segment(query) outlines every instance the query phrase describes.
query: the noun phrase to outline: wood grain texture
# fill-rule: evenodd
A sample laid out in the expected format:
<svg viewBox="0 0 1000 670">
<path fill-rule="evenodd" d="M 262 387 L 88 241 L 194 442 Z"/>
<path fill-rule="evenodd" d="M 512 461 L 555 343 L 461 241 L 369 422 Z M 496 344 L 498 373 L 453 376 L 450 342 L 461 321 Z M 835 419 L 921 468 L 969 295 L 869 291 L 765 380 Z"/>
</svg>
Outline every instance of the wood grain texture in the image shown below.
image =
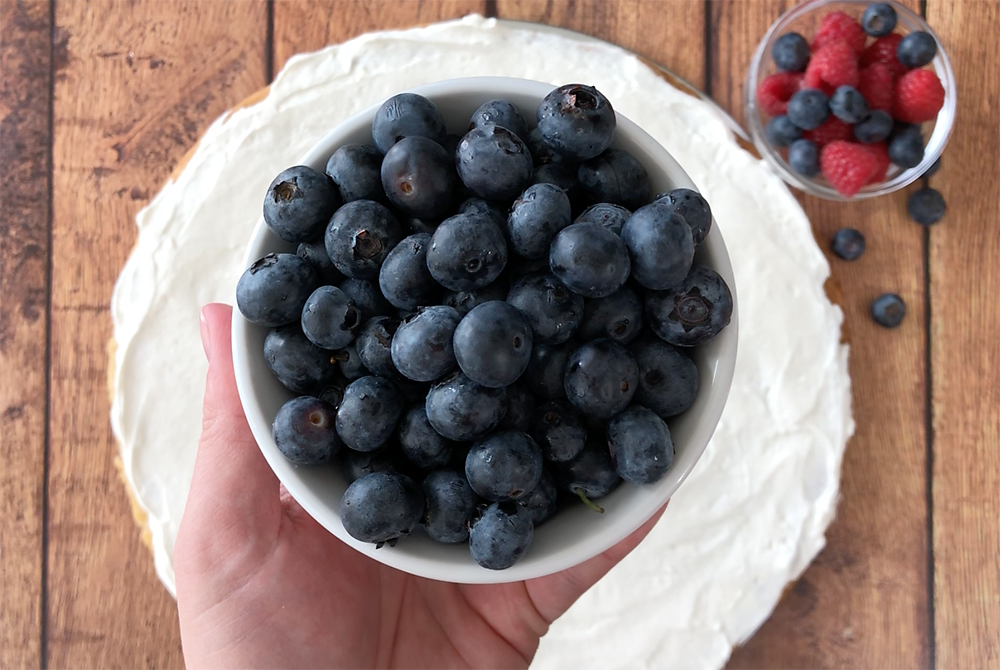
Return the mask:
<svg viewBox="0 0 1000 670">
<path fill-rule="evenodd" d="M 274 13 L 273 51 L 276 72 L 296 53 L 316 50 L 328 45 L 343 42 L 366 32 L 382 30 L 403 29 L 440 21 L 460 18 L 471 13 L 486 14 L 486 0 L 375 0 L 363 2 L 352 0 L 275 0 Z"/>
<path fill-rule="evenodd" d="M 135 240 L 134 215 L 160 187 L 175 164 L 217 116 L 265 84 L 266 5 L 262 2 L 98 2 L 57 4 L 56 23 L 60 47 L 66 49 L 55 85 L 51 393 L 48 665 L 52 667 L 178 667 L 182 665 L 175 604 L 156 579 L 148 552 L 131 520 L 127 497 L 112 463 L 117 450 L 110 433 L 106 384 L 106 345 L 110 336 L 109 301 L 113 283 Z"/>
<path fill-rule="evenodd" d="M 926 504 L 926 396 L 923 231 L 906 217 L 904 196 L 847 204 L 833 203 L 802 196 L 801 200 L 842 291 L 846 325 L 851 344 L 850 366 L 853 383 L 853 409 L 858 428 L 845 453 L 837 518 L 827 533 L 827 547 L 779 604 L 774 614 L 748 643 L 734 652 L 730 668 L 927 667 L 931 664 L 930 605 L 927 583 L 928 547 Z M 772 22 L 791 4 L 777 0 L 714 0 L 711 4 L 711 90 L 714 98 L 742 121 L 742 83 L 754 49 Z M 871 300 L 883 292 L 897 292 L 906 300 L 909 314 L 901 328 L 890 332 L 874 324 L 868 313 Z M 850 264 L 829 254 L 829 240 L 837 229 L 850 226 L 863 231 L 869 247 L 862 259 Z"/>
<path fill-rule="evenodd" d="M 953 136 L 943 156 L 941 170 L 930 180 L 933 187 L 941 191 L 950 207 L 946 217 L 930 230 L 931 351 L 933 391 L 933 530 L 936 657 L 938 668 L 1000 668 L 1000 264 L 1000 82 L 1000 4 L 994 1 L 928 0 L 926 17 L 950 54 L 957 78 L 959 107 Z"/>
<path fill-rule="evenodd" d="M 47 387 L 49 203 L 50 91 L 51 72 L 50 13 L 47 2 L 0 3 L 0 155 L 4 163 L 0 183 L 0 388 L 0 614 L 0 668 L 39 668 L 42 663 L 43 526 L 44 522 L 45 434 Z"/>
</svg>

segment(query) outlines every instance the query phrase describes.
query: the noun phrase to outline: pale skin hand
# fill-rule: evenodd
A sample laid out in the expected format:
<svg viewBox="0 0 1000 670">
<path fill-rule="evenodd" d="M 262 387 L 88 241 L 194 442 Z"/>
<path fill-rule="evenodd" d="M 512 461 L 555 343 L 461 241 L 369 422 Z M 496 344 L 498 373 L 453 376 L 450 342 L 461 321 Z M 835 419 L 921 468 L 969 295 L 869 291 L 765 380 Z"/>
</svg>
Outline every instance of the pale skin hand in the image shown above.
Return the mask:
<svg viewBox="0 0 1000 670">
<path fill-rule="evenodd" d="M 662 511 L 619 545 L 575 568 L 540 579 L 500 585 L 459 585 L 418 578 L 387 567 L 347 547 L 306 514 L 284 491 L 257 448 L 241 408 L 234 379 L 230 341 L 231 307 L 209 304 L 202 313 L 202 336 L 210 363 L 204 406 L 204 424 L 190 493 L 175 547 L 177 594 L 185 661 L 188 668 L 260 667 L 341 668 L 457 667 L 522 668 L 527 667 L 550 623 L 639 543 L 658 519 Z"/>
</svg>

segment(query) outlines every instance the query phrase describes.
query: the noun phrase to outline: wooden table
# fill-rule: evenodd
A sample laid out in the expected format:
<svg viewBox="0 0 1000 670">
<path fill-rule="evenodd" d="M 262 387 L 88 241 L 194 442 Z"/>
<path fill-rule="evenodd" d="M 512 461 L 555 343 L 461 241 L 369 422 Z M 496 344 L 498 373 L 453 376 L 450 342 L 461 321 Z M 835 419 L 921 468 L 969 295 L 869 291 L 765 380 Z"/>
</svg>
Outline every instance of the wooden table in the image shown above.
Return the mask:
<svg viewBox="0 0 1000 670">
<path fill-rule="evenodd" d="M 1 0 L 0 5 L 0 202 L 0 667 L 179 667 L 182 661 L 174 602 L 156 580 L 113 465 L 116 449 L 109 430 L 106 373 L 110 290 L 135 240 L 134 218 L 214 118 L 269 82 L 290 56 L 377 29 L 407 27 L 473 13 L 559 25 L 609 40 L 668 66 L 709 93 L 739 120 L 743 74 L 757 40 L 788 3 L 782 0 L 642 1 L 446 0 L 404 1 L 292 0 L 138 2 Z M 907 220 L 904 194 L 848 205 L 802 198 L 823 248 L 834 231 L 848 224 L 867 232 L 869 249 L 857 264 L 830 259 L 844 295 L 858 429 L 843 462 L 843 497 L 825 549 L 753 640 L 734 654 L 730 667 L 881 667 L 1000 668 L 1000 102 L 1000 4 L 993 0 L 929 0 L 908 3 L 925 15 L 951 53 L 959 85 L 958 124 L 935 184 L 951 206 L 943 222 L 929 231 Z M 910 313 L 899 330 L 881 330 L 866 314 L 871 298 L 890 289 L 903 295 Z"/>
</svg>

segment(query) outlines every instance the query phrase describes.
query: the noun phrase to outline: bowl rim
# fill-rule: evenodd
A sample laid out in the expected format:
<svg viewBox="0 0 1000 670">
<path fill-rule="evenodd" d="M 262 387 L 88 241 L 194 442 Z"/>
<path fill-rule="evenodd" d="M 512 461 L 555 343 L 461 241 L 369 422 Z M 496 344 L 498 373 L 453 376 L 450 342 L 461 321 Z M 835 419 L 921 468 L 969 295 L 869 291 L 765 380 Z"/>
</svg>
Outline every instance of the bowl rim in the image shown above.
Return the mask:
<svg viewBox="0 0 1000 670">
<path fill-rule="evenodd" d="M 935 120 L 932 133 L 926 142 L 924 156 L 920 164 L 912 168 L 901 170 L 890 179 L 880 183 L 866 186 L 852 197 L 843 196 L 826 183 L 812 180 L 796 173 L 778 151 L 767 142 L 762 116 L 763 112 L 757 107 L 756 92 L 763 64 L 769 56 L 773 43 L 795 21 L 806 15 L 831 5 L 868 6 L 872 0 L 806 0 L 784 13 L 771 25 L 758 45 L 748 67 L 743 90 L 745 124 L 760 155 L 786 183 L 808 194 L 829 200 L 845 202 L 857 201 L 893 193 L 917 181 L 943 153 L 952 133 L 957 107 L 957 84 L 949 57 L 941 41 L 924 19 L 905 6 L 893 0 L 882 0 L 893 7 L 899 19 L 896 28 L 909 26 L 907 33 L 917 30 L 926 32 L 934 38 L 937 44 L 937 53 L 931 63 L 945 90 L 944 105 Z"/>
<path fill-rule="evenodd" d="M 727 281 L 733 296 L 733 312 L 730 324 L 717 336 L 718 354 L 712 361 L 712 384 L 702 383 L 702 389 L 708 386 L 709 397 L 693 431 L 697 438 L 685 445 L 694 455 L 685 466 L 674 465 L 675 485 L 642 497 L 642 493 L 658 486 L 636 487 L 636 497 L 642 498 L 641 514 L 631 510 L 630 523 L 604 523 L 596 532 L 552 553 L 534 557 L 530 554 L 507 570 L 495 571 L 482 568 L 470 560 L 460 569 L 430 557 L 401 551 L 402 543 L 393 550 L 376 550 L 373 544 L 359 542 L 347 534 L 337 514 L 317 497 L 310 487 L 291 474 L 296 468 L 277 451 L 271 432 L 271 422 L 255 402 L 253 371 L 264 366 L 263 358 L 248 346 L 248 336 L 254 327 L 236 311 L 232 324 L 233 363 L 240 400 L 255 440 L 272 470 L 298 504 L 323 527 L 349 546 L 386 565 L 425 578 L 458 583 L 504 583 L 541 577 L 568 569 L 600 554 L 627 537 L 656 513 L 680 487 L 703 454 L 717 426 L 730 391 L 735 370 L 738 335 L 738 300 L 732 265 L 721 231 L 715 220 L 705 244 L 713 258 L 712 267 Z M 432 99 L 457 94 L 492 96 L 517 93 L 542 98 L 555 87 L 551 84 L 525 79 L 506 77 L 466 77 L 439 81 L 401 91 L 416 93 Z M 370 125 L 374 112 L 383 104 L 381 100 L 339 124 L 312 146 L 299 163 L 306 165 L 324 161 L 349 136 Z M 657 156 L 656 161 L 677 188 L 697 189 L 690 177 L 669 153 L 647 133 L 620 113 L 616 113 L 619 130 Z M 261 215 L 248 242 L 243 259 L 243 268 L 247 267 L 259 257 L 269 232 Z"/>
</svg>

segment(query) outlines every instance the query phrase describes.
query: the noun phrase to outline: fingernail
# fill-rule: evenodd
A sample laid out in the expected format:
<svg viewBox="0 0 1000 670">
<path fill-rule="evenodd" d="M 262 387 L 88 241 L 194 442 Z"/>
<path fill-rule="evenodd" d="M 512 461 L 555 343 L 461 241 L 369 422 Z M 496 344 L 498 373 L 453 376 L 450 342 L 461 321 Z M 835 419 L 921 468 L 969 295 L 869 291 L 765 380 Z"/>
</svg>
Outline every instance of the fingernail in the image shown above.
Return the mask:
<svg viewBox="0 0 1000 670">
<path fill-rule="evenodd" d="M 203 308 L 200 313 L 200 333 L 204 351 L 207 359 L 210 363 L 212 357 L 211 354 L 211 334 L 209 325 L 205 315 L 205 311 Z"/>
</svg>

